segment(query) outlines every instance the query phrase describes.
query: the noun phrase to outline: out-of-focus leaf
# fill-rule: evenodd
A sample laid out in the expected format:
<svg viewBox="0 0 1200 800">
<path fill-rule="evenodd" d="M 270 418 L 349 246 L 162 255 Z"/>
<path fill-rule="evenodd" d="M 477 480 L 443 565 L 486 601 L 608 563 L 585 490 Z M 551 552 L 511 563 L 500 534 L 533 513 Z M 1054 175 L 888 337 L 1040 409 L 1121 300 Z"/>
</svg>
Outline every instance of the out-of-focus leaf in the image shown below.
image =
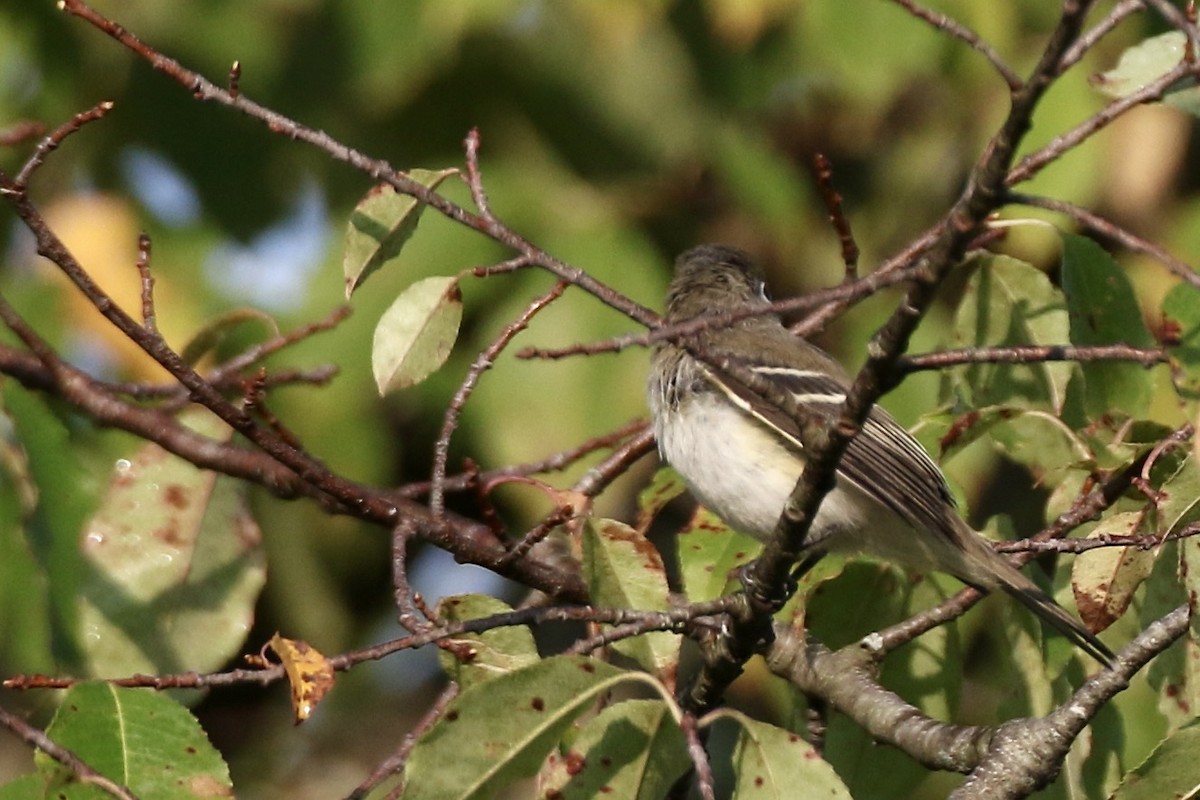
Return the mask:
<svg viewBox="0 0 1200 800">
<path fill-rule="evenodd" d="M 660 700 L 632 700 L 611 705 L 591 720 L 570 741 L 564 753 L 552 753 L 539 776 L 539 797 L 553 797 L 565 800 L 581 800 L 606 796 L 639 800 L 655 800 L 669 796 L 671 786 L 691 765 L 683 735 L 667 704 Z"/>
<path fill-rule="evenodd" d="M 985 258 L 970 279 L 955 318 L 954 333 L 956 344 L 965 347 L 1063 344 L 1068 342 L 1069 324 L 1062 296 L 1044 273 L 1027 263 L 1003 255 Z M 974 408 L 994 405 L 1050 408 L 1059 413 L 1065 403 L 1067 386 L 1074 369 L 1072 364 L 1039 362 L 1028 364 L 971 364 L 951 372 L 952 385 Z"/>
<path fill-rule="evenodd" d="M 734 796 L 740 798 L 796 798 L 801 786 L 803 796 L 851 800 L 851 792 L 831 766 L 804 738 L 782 728 L 755 720 L 738 711 L 723 709 L 712 716 L 716 719 L 728 719 L 737 723 L 741 729 L 733 754 L 734 780 Z"/>
<path fill-rule="evenodd" d="M 50 642 L 50 611 L 48 602 L 46 575 L 36 559 L 30 543 L 28 524 L 37 510 L 38 492 L 31 473 L 27 454 L 15 437 L 15 429 L 0 402 L 0 663 L 12 671 L 45 672 L 53 669 Z"/>
<path fill-rule="evenodd" d="M 401 194 L 388 184 L 380 184 L 371 189 L 355 208 L 347 224 L 343 258 L 343 271 L 347 299 L 374 272 L 399 255 L 403 247 L 415 231 L 425 205 L 410 196 Z M 437 171 L 414 169 L 407 173 L 411 179 L 433 190 L 451 175 L 457 174 L 457 168 Z"/>
<path fill-rule="evenodd" d="M 304 641 L 284 638 L 276 632 L 269 641 L 268 645 L 283 665 L 290 684 L 293 710 L 297 725 L 308 719 L 324 697 L 333 687 L 335 679 L 334 669 L 328 658 Z"/>
<path fill-rule="evenodd" d="M 463 633 L 444 637 L 443 642 L 453 645 L 453 649 L 439 648 L 438 655 L 440 663 L 450 678 L 464 688 L 537 663 L 540 659 L 532 633 L 527 626 L 505 626 L 491 629 L 482 633 Z M 486 595 L 466 594 L 444 598 L 437 606 L 437 616 L 448 622 L 466 621 L 511 612 L 513 608 L 500 600 Z"/>
<path fill-rule="evenodd" d="M 195 718 L 183 707 L 164 694 L 150 689 L 116 687 L 105 683 L 83 683 L 68 690 L 47 733 L 57 743 L 74 752 L 95 770 L 147 800 L 155 798 L 221 798 L 234 796 L 228 769 Z M 83 784 L 43 753 L 35 756 L 39 774 L 44 777 L 45 796 L 75 800 L 109 796 L 95 787 Z"/>
<path fill-rule="evenodd" d="M 1200 724 L 1194 721 L 1178 730 L 1160 742 L 1147 759 L 1124 777 L 1117 789 L 1111 796 L 1111 800 L 1160 800 L 1164 798 L 1181 798 L 1194 797 L 1200 784 L 1200 760 L 1194 756 L 1200 749 Z"/>
<path fill-rule="evenodd" d="M 1091 452 L 1083 441 L 1057 417 L 1044 411 L 1008 406 L 994 406 L 974 410 L 949 422 L 941 415 L 931 416 L 923 420 L 921 435 L 925 441 L 936 435 L 939 449 L 939 459 L 948 458 L 979 439 L 986 439 L 1014 461 L 1026 466 L 1039 482 L 1055 486 L 1066 470 L 1075 465 L 1090 462 Z"/>
<path fill-rule="evenodd" d="M 629 526 L 614 520 L 592 518 L 585 525 L 583 535 L 583 569 L 593 603 L 607 607 L 664 611 L 668 609 L 668 588 L 665 566 L 656 548 L 642 535 Z M 614 649 L 635 660 L 644 668 L 658 676 L 669 686 L 673 685 L 681 641 L 678 635 L 666 632 L 653 632 L 615 642 Z"/>
<path fill-rule="evenodd" d="M 1192 399 L 1200 398 L 1200 290 L 1186 282 L 1180 282 L 1165 297 L 1162 304 L 1163 323 L 1168 336 L 1179 343 L 1170 349 L 1170 355 L 1181 368 L 1176 377 L 1176 385 L 1181 394 Z"/>
<path fill-rule="evenodd" d="M 1104 630 L 1124 614 L 1132 601 L 1134 592 L 1151 573 L 1156 557 L 1155 552 L 1134 547 L 1101 547 L 1079 554 L 1073 561 L 1071 585 L 1080 617 L 1092 631 Z M 1144 519 L 1144 513 L 1128 511 L 1109 514 L 1087 536 L 1091 539 L 1112 535 L 1123 536 L 1134 535 Z"/>
<path fill-rule="evenodd" d="M 442 365 L 448 357 L 457 336 L 463 313 L 462 302 L 457 279 L 452 277 L 430 277 L 417 282 L 404 291 L 383 314 L 375 330 L 372 348 L 372 368 L 380 395 L 418 383 Z"/>
<path fill-rule="evenodd" d="M 1115 68 L 1094 77 L 1093 82 L 1100 90 L 1111 97 L 1122 98 L 1134 93 L 1146 85 L 1161 77 L 1181 63 L 1187 54 L 1188 43 L 1186 34 L 1181 31 L 1171 31 L 1147 39 L 1125 50 L 1122 54 Z M 1195 116 L 1200 116 L 1200 88 L 1186 83 L 1178 88 L 1174 88 L 1163 97 L 1165 102 Z"/>
<path fill-rule="evenodd" d="M 195 467 L 154 444 L 145 444 L 127 459 L 118 460 L 106 497 L 84 528 L 80 546 L 89 569 L 86 580 L 78 587 L 81 640 L 91 674 L 108 677 L 141 672 L 169 672 L 216 669 L 238 650 L 249 630 L 255 603 L 266 576 L 258 528 L 245 505 L 244 488 L 235 481 Z M 188 427 L 218 440 L 229 440 L 231 429 L 209 412 L 199 408 L 185 415 Z"/>
<path fill-rule="evenodd" d="M 490 798 L 514 780 L 534 774 L 573 722 L 594 705 L 595 699 L 619 684 L 630 681 L 659 686 L 644 673 L 624 671 L 595 659 L 578 656 L 558 656 L 470 687 L 449 704 L 444 714 L 417 743 L 407 764 L 405 797 L 414 800 L 461 798 Z"/>
<path fill-rule="evenodd" d="M 265 328 L 269 335 L 276 337 L 279 333 L 278 325 L 273 317 L 261 310 L 250 308 L 244 308 L 231 311 L 208 323 L 186 344 L 181 353 L 182 358 L 190 365 L 195 365 L 207 354 L 217 349 L 240 329 L 254 322 Z"/>
<path fill-rule="evenodd" d="M 1153 347 L 1154 340 L 1143 321 L 1140 308 L 1128 278 L 1116 261 L 1095 242 L 1083 236 L 1063 235 L 1062 283 L 1070 316 L 1070 342 L 1076 345 L 1126 344 L 1137 347 Z M 1148 369 L 1136 363 L 1093 361 L 1082 363 L 1084 402 L 1090 416 L 1097 417 L 1116 411 L 1134 418 L 1143 417 L 1153 388 Z"/>
<path fill-rule="evenodd" d="M 28 459 L 30 475 L 38 490 L 38 504 L 27 524 L 28 545 L 38 564 L 38 574 L 16 574 L 12 591 L 27 590 L 31 613 L 43 606 L 36 598 L 48 598 L 51 642 L 55 658 L 73 670 L 82 670 L 84 658 L 77 635 L 79 628 L 78 593 L 86 569 L 79 550 L 79 532 L 95 501 L 95 481 L 88 476 L 81 461 L 81 453 L 61 420 L 51 413 L 43 398 L 24 392 L 14 381 L 5 382 L 4 402 L 14 426 L 15 437 L 22 443 Z M 0 570 L 18 569 L 19 558 Z"/>
</svg>

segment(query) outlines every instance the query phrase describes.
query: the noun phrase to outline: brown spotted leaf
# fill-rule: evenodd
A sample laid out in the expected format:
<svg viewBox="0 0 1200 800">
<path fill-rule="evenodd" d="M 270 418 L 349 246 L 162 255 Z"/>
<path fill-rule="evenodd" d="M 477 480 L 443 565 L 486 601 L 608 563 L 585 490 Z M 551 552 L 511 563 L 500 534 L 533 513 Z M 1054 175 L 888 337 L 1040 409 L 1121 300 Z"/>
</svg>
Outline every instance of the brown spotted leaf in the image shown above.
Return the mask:
<svg viewBox="0 0 1200 800">
<path fill-rule="evenodd" d="M 252 622 L 254 605 L 266 577 L 259 530 L 246 507 L 242 489 L 236 481 L 196 467 L 153 444 L 145 444 L 117 462 L 108 489 L 98 509 L 86 523 L 79 542 L 88 573 L 79 591 L 81 645 L 91 674 L 104 676 L 216 669 L 240 649 Z M 224 442 L 231 438 L 231 429 L 209 412 L 197 408 L 180 416 L 187 425 L 201 434 Z"/>
<path fill-rule="evenodd" d="M 335 680 L 335 672 L 327 657 L 304 641 L 284 638 L 276 632 L 267 644 L 283 665 L 290 684 L 293 709 L 297 724 L 308 719 L 317 705 L 332 688 Z"/>
</svg>

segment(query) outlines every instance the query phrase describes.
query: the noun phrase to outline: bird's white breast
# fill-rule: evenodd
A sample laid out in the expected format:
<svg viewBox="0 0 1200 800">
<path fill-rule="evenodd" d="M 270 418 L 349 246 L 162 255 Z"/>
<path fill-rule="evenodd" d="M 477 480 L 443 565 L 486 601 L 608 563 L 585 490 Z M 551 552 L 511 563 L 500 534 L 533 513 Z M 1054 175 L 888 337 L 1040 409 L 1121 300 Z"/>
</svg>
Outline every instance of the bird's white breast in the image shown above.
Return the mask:
<svg viewBox="0 0 1200 800">
<path fill-rule="evenodd" d="M 674 413 L 655 415 L 655 430 L 661 454 L 681 475 L 697 499 L 736 530 L 763 539 L 773 531 L 802 471 L 802 463 L 776 434 L 715 393 L 698 393 L 684 398 Z M 822 503 L 810 540 L 821 538 L 823 534 L 854 530 L 866 523 L 861 505 L 852 503 L 843 486 L 839 485 Z"/>
</svg>

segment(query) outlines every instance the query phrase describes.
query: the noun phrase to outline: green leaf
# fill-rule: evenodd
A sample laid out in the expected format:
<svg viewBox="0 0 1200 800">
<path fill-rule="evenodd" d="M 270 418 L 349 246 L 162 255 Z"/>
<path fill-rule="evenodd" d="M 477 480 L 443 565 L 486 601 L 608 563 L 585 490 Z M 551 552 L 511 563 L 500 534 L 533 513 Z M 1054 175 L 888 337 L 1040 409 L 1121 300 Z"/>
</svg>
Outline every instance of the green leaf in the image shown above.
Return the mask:
<svg viewBox="0 0 1200 800">
<path fill-rule="evenodd" d="M 834 770 L 808 742 L 790 731 L 755 720 L 737 711 L 722 709 L 710 718 L 732 720 L 742 727 L 733 754 L 734 780 L 733 798 L 777 798 L 781 800 L 798 797 L 798 787 L 803 787 L 803 796 L 813 798 L 852 798 L 850 791 Z"/>
<path fill-rule="evenodd" d="M 1181 31 L 1171 31 L 1147 39 L 1123 51 L 1116 67 L 1095 77 L 1092 82 L 1103 92 L 1111 97 L 1122 98 L 1134 93 L 1178 66 L 1186 56 L 1188 44 L 1186 34 Z M 1182 82 L 1177 86 L 1186 88 L 1175 88 L 1164 96 L 1165 102 L 1195 116 L 1200 116 L 1200 88 Z"/>
<path fill-rule="evenodd" d="M 1038 410 L 1007 406 L 993 406 L 975 410 L 952 420 L 940 412 L 923 418 L 920 436 L 925 442 L 936 438 L 940 460 L 948 458 L 980 439 L 985 439 L 1012 460 L 1027 467 L 1040 484 L 1055 486 L 1070 468 L 1081 463 L 1090 464 L 1093 454 L 1082 439 L 1055 415 Z"/>
<path fill-rule="evenodd" d="M 551 755 L 540 775 L 539 796 L 581 800 L 606 796 L 636 800 L 658 800 L 669 795 L 670 788 L 691 766 L 683 734 L 667 703 L 660 700 L 631 700 L 612 705 L 590 720 L 570 742 L 564 753 Z"/>
<path fill-rule="evenodd" d="M 28 542 L 42 574 L 22 577 L 13 589 L 23 584 L 36 595 L 48 597 L 54 657 L 71 670 L 82 668 L 83 657 L 78 644 L 78 591 L 86 570 L 79 548 L 80 529 L 95 503 L 95 481 L 85 472 L 79 447 L 61 420 L 51 412 L 43 398 L 26 392 L 14 381 L 5 382 L 4 402 L 14 424 L 15 438 L 24 446 L 30 474 L 38 493 L 36 509 L 27 526 Z"/>
<path fill-rule="evenodd" d="M 398 192 L 389 184 L 380 184 L 370 190 L 354 209 L 347 224 L 343 260 L 346 298 L 350 298 L 354 291 L 374 272 L 399 255 L 403 247 L 415 231 L 424 205 L 412 197 Z M 408 177 L 430 189 L 434 189 L 450 176 L 458 173 L 457 168 L 437 171 L 414 169 L 407 173 Z"/>
<path fill-rule="evenodd" d="M 1137 347 L 1152 347 L 1155 343 L 1144 322 L 1130 282 L 1116 261 L 1095 242 L 1084 236 L 1063 235 L 1062 282 L 1070 318 L 1070 341 L 1076 345 L 1101 345 L 1121 343 Z M 1115 411 L 1136 418 L 1144 416 L 1152 391 L 1151 373 L 1139 364 L 1116 362 L 1086 362 L 1081 365 L 1084 384 L 1084 403 L 1089 414 L 1096 417 Z"/>
<path fill-rule="evenodd" d="M 0 651 L 4 668 L 26 672 L 50 672 L 56 668 L 51 653 L 51 635 L 47 577 L 31 548 L 29 524 L 38 506 L 38 492 L 25 450 L 15 438 L 11 421 L 0 404 Z"/>
<path fill-rule="evenodd" d="M 372 351 L 372 364 L 374 376 L 381 395 L 418 383 L 442 365 L 448 357 L 457 336 L 463 312 L 457 277 L 430 277 L 417 282 L 404 291 L 383 314 L 375 330 Z"/>
<path fill-rule="evenodd" d="M 649 684 L 660 691 L 662 687 L 643 673 L 624 671 L 598 660 L 580 656 L 558 656 L 470 687 L 449 704 L 444 714 L 415 745 L 405 773 L 405 800 L 444 800 L 491 797 L 514 780 L 535 774 L 573 722 L 593 707 L 595 700 L 618 684 L 630 681 Z"/>
<path fill-rule="evenodd" d="M 1027 263 L 1003 255 L 984 259 L 969 281 L 955 317 L 954 328 L 955 341 L 961 347 L 983 347 L 1025 345 L 1060 345 L 1068 342 L 1069 324 L 1062 297 L 1043 272 Z M 1028 364 L 971 364 L 951 371 L 952 385 L 971 407 L 993 406 L 1049 407 L 1059 413 L 1065 403 L 1067 386 L 1075 367 L 1068 363 L 1037 362 Z"/>
<path fill-rule="evenodd" d="M 241 647 L 252 623 L 254 606 L 266 576 L 259 531 L 245 505 L 244 488 L 236 481 L 196 467 L 153 444 L 145 444 L 128 458 L 119 461 L 102 504 L 85 526 L 80 546 L 90 570 L 78 592 L 82 642 L 91 674 L 109 677 L 142 672 L 206 671 L 219 667 Z M 220 441 L 228 441 L 232 430 L 208 411 L 196 409 L 181 417 L 195 431 Z"/>
<path fill-rule="evenodd" d="M 714 514 L 699 506 L 688 524 L 678 535 L 677 548 L 682 582 L 688 601 L 693 603 L 712 600 L 738 588 L 735 571 L 758 555 L 762 545 L 749 537 L 732 530 Z"/>
<path fill-rule="evenodd" d="M 453 649 L 439 648 L 438 655 L 440 663 L 450 678 L 464 688 L 537 663 L 540 659 L 534 638 L 528 627 L 515 625 L 495 628 L 479 634 L 463 633 L 446 637 L 440 641 L 453 645 Z M 486 595 L 464 594 L 444 598 L 437 606 L 437 616 L 448 622 L 472 620 L 511 612 L 512 608 L 504 602 Z"/>
<path fill-rule="evenodd" d="M 686 487 L 678 473 L 670 467 L 664 466 L 655 472 L 650 484 L 638 494 L 638 511 L 635 528 L 644 535 L 648 531 L 653 521 L 666 505 L 686 492 Z"/>
<path fill-rule="evenodd" d="M 1200 399 L 1200 289 L 1185 282 L 1180 282 L 1165 297 L 1162 304 L 1163 325 L 1168 331 L 1169 337 L 1177 341 L 1177 345 L 1171 348 L 1170 354 L 1181 368 L 1176 378 L 1176 386 L 1182 395 L 1191 399 Z"/>
<path fill-rule="evenodd" d="M 195 365 L 208 353 L 216 350 L 238 333 L 240 329 L 249 329 L 252 324 L 264 328 L 269 336 L 278 336 L 279 332 L 278 324 L 272 316 L 260 310 L 251 308 L 244 308 L 231 311 L 214 320 L 209 322 L 188 341 L 181 353 L 182 358 L 190 365 Z"/>
<path fill-rule="evenodd" d="M 1143 763 L 1126 775 L 1112 796 L 1112 800 L 1159 800 L 1163 798 L 1177 798 L 1194 797 L 1200 785 L 1200 759 L 1195 758 L 1200 749 L 1200 722 L 1193 721 L 1178 730 L 1159 743 Z"/>
<path fill-rule="evenodd" d="M 664 611 L 669 608 L 669 591 L 665 567 L 657 550 L 644 536 L 625 524 L 614 520 L 592 518 L 584 525 L 582 546 L 584 577 L 588 584 L 593 603 L 606 607 Z M 653 632 L 612 643 L 615 649 L 671 684 L 678 664 L 681 636 L 666 632 Z"/>
<path fill-rule="evenodd" d="M 1101 547 L 1079 554 L 1073 562 L 1071 584 L 1080 617 L 1094 631 L 1106 629 L 1126 612 L 1133 600 L 1133 594 L 1150 575 L 1157 556 L 1156 552 L 1135 547 Z M 1108 514 L 1088 535 L 1089 539 L 1112 535 L 1126 536 L 1137 533 L 1145 518 L 1144 512 L 1125 511 Z"/>
<path fill-rule="evenodd" d="M 150 689 L 123 688 L 97 682 L 80 684 L 68 690 L 47 733 L 57 743 L 69 749 L 97 771 L 129 789 L 142 800 L 233 797 L 232 786 L 227 766 L 208 740 L 196 719 L 183 707 L 164 694 Z M 35 760 L 45 783 L 46 796 L 74 799 L 109 796 L 96 788 L 80 784 L 70 772 L 40 752 Z"/>
</svg>

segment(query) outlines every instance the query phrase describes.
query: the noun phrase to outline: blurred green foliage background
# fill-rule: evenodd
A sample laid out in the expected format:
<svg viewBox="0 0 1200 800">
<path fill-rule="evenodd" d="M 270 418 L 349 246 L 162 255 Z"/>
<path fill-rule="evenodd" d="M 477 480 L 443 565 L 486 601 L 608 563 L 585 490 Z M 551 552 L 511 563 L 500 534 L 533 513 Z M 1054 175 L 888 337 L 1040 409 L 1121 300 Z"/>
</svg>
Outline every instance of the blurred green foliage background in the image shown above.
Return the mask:
<svg viewBox="0 0 1200 800">
<path fill-rule="evenodd" d="M 1007 89 L 977 53 L 891 4 L 874 0 L 607 0 L 398 0 L 99 0 L 94 4 L 153 46 L 219 83 L 238 59 L 244 95 L 399 168 L 460 166 L 463 138 L 472 126 L 481 129 L 483 174 L 495 213 L 530 240 L 649 306 L 659 309 L 674 254 L 701 241 L 727 241 L 750 249 L 768 265 L 777 297 L 830 285 L 841 279 L 840 250 L 810 176 L 813 153 L 829 156 L 868 271 L 942 215 L 1007 106 Z M 19 0 L 0 5 L 0 129 L 29 118 L 54 126 L 104 99 L 117 103 L 110 116 L 69 139 L 38 174 L 31 192 L 85 265 L 132 309 L 137 307 L 136 240 L 139 229 L 153 236 L 160 327 L 179 348 L 211 317 L 242 305 L 267 309 L 286 327 L 316 319 L 343 302 L 339 248 L 349 210 L 371 185 L 363 175 L 224 108 L 206 106 L 97 31 L 56 11 L 53 0 Z M 446 404 L 474 355 L 552 279 L 532 272 L 464 282 L 465 330 L 447 367 L 421 386 L 381 401 L 368 374 L 371 327 L 394 295 L 419 276 L 454 273 L 509 257 L 498 244 L 429 213 L 400 261 L 355 297 L 350 321 L 273 359 L 273 366 L 336 363 L 342 372 L 329 388 L 287 388 L 271 396 L 271 408 L 330 466 L 356 480 L 391 486 L 428 477 L 432 446 Z M 398 742 L 429 695 L 432 655 L 391 660 L 351 672 L 311 722 L 293 730 L 283 688 L 216 692 L 197 712 L 232 765 L 241 796 L 327 797 L 345 793 Z M 330 653 L 395 636 L 385 532 L 256 493 L 254 507 L 265 534 L 270 575 L 249 648 L 279 630 Z M 508 355 L 484 377 L 454 441 L 452 466 L 468 456 L 486 467 L 542 458 L 642 415 L 646 352 L 636 351 L 556 362 L 521 362 Z M 1136 111 L 1023 187 L 1088 206 L 1183 254 L 1200 252 L 1195 136 L 1177 112 L 1147 107 Z M 26 236 L 9 217 L 0 229 L 4 294 L 75 360 L 105 375 L 144 377 L 155 373 L 35 259 Z M 1028 72 L 1057 16 L 1056 4 L 1030 0 L 966 4 L 929 2 L 979 32 L 1021 73 Z M 1087 76 L 1111 66 L 1120 50 L 1152 31 L 1136 20 L 1119 29 L 1055 87 L 1039 111 L 1026 147 L 1039 147 L 1103 105 Z M 109 463 L 137 443 L 71 419 L 60 494 L 82 516 L 106 483 Z M 69 668 L 45 631 L 47 609 L 28 597 L 0 608 L 0 673 Z M 635 325 L 577 291 L 536 320 L 517 343 L 559 346 L 635 330 Z M 822 342 L 851 364 L 895 297 L 884 294 L 861 305 L 827 331 Z M 426 553 L 420 578 L 430 593 L 490 585 L 478 571 Z M 937 376 L 920 376 L 885 401 L 908 423 L 937 402 Z M 1055 238 L 1035 232 L 1014 234 L 1004 247 L 1051 269 L 1058 254 Z M 626 517 L 652 465 L 646 462 L 603 498 L 603 513 Z M 1158 266 L 1124 259 L 1149 309 L 1171 284 Z M 917 336 L 918 350 L 936 347 L 954 299 L 954 285 Z M 0 779 L 29 768 L 26 747 L 0 737 Z M 532 520 L 547 506 L 514 489 L 504 492 L 514 524 Z M 0 169 L 15 170 L 30 149 L 0 149 Z M 447 181 L 443 191 L 466 204 L 466 189 Z M 28 697 L 37 719 L 51 701 Z"/>
</svg>

